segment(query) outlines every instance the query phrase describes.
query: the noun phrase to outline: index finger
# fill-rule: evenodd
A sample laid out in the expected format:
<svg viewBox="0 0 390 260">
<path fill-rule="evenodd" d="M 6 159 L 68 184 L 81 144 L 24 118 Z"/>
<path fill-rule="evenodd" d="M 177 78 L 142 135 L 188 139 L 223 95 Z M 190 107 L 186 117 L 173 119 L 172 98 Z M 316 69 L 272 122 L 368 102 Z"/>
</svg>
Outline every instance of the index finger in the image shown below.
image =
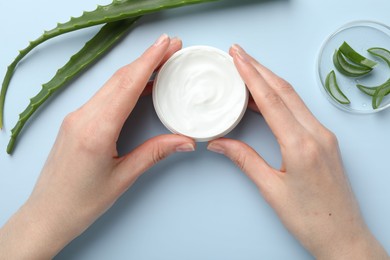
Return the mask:
<svg viewBox="0 0 390 260">
<path fill-rule="evenodd" d="M 248 58 L 251 63 L 263 77 L 270 87 L 272 87 L 275 91 L 281 98 L 285 104 L 290 110 L 297 120 L 307 129 L 313 132 L 317 132 L 322 126 L 321 124 L 313 115 L 291 85 L 283 79 L 261 64 L 252 57 L 248 55 Z M 239 46 L 235 46 L 235 48 L 240 48 Z"/>
<path fill-rule="evenodd" d="M 99 91 L 85 104 L 83 108 L 94 120 L 98 121 L 103 125 L 107 126 L 114 130 L 115 134 L 119 133 L 125 121 L 133 109 L 153 72 L 163 59 L 169 49 L 170 43 L 170 39 L 165 33 L 136 60 L 132 63 L 123 67 L 117 71 Z"/>
<path fill-rule="evenodd" d="M 234 48 L 233 55 L 233 59 L 240 74 L 247 86 L 258 108 L 280 144 L 284 144 L 293 139 L 290 137 L 295 137 L 300 136 L 304 129 L 287 106 L 283 100 L 273 88 L 268 83 L 250 61 L 250 57 L 242 48 Z M 285 134 L 289 132 L 289 136 Z"/>
</svg>

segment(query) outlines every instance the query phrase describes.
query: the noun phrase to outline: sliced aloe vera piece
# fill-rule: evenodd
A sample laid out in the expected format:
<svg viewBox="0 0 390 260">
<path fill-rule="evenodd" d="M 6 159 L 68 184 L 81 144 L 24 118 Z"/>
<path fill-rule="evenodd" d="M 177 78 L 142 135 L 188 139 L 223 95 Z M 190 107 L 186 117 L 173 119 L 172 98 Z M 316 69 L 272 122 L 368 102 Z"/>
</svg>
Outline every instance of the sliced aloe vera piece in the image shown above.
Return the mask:
<svg viewBox="0 0 390 260">
<path fill-rule="evenodd" d="M 334 71 L 332 70 L 327 76 L 325 82 L 325 87 L 331 96 L 338 102 L 342 104 L 350 104 L 350 102 L 349 100 L 340 89 L 337 83 L 336 75 Z"/>
<path fill-rule="evenodd" d="M 378 86 L 374 87 L 370 87 L 359 84 L 357 84 L 356 87 L 364 93 L 370 96 L 373 96 L 375 92 L 378 88 Z"/>
<path fill-rule="evenodd" d="M 363 56 L 354 50 L 348 43 L 344 42 L 343 43 L 339 48 L 339 51 L 347 58 L 352 62 L 359 65 L 368 67 L 372 69 L 373 67 L 377 65 L 377 63 Z"/>
<path fill-rule="evenodd" d="M 336 50 L 333 56 L 333 62 L 337 70 L 344 75 L 352 77 L 358 77 L 363 76 L 371 72 L 373 68 L 368 68 L 370 67 L 356 65 L 349 62 L 345 59 L 342 53 L 338 50 Z"/>
<path fill-rule="evenodd" d="M 368 52 L 373 55 L 382 58 L 390 67 L 390 51 L 386 49 L 378 47 L 376 47 L 368 49 Z"/>
<path fill-rule="evenodd" d="M 356 85 L 357 88 L 366 94 L 370 96 L 374 96 L 376 90 L 384 85 L 390 85 L 390 79 L 387 80 L 387 81 L 380 85 L 376 86 L 366 86 L 359 84 Z M 389 94 L 390 93 L 386 93 L 385 95 Z"/>
<path fill-rule="evenodd" d="M 380 104 L 382 103 L 383 99 L 386 95 L 390 94 L 390 82 L 388 79 L 388 81 L 377 88 L 373 96 L 372 101 L 372 107 L 375 109 L 379 108 Z"/>
</svg>

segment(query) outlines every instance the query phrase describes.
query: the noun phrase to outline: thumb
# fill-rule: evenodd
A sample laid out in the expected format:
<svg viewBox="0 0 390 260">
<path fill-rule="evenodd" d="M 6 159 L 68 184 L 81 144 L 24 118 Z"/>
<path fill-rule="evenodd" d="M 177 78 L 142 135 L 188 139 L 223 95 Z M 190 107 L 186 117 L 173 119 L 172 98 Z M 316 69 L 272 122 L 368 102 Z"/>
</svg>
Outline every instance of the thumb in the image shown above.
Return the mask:
<svg viewBox="0 0 390 260">
<path fill-rule="evenodd" d="M 120 159 L 119 163 L 116 168 L 115 173 L 117 176 L 129 186 L 143 173 L 158 162 L 176 152 L 190 152 L 195 151 L 195 142 L 190 138 L 183 136 L 171 134 L 166 135 L 161 135 L 150 139 Z"/>
<path fill-rule="evenodd" d="M 236 164 L 263 192 L 264 187 L 269 185 L 269 180 L 274 177 L 276 170 L 269 166 L 263 158 L 252 148 L 248 145 L 240 141 L 225 138 L 221 138 L 209 142 L 207 149 L 213 152 L 219 153 L 224 155 Z"/>
</svg>

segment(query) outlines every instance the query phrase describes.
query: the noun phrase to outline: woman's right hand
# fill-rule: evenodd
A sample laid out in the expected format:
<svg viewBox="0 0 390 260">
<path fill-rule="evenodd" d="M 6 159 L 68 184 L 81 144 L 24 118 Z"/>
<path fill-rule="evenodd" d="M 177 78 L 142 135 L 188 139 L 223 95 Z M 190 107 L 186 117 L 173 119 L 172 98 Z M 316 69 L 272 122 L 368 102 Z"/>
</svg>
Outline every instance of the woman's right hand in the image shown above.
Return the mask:
<svg viewBox="0 0 390 260">
<path fill-rule="evenodd" d="M 259 110 L 274 134 L 280 146 L 282 157 L 282 164 L 280 169 L 274 169 L 249 146 L 239 141 L 223 138 L 209 142 L 208 149 L 225 155 L 238 165 L 255 183 L 268 203 L 272 206 L 288 230 L 318 259 L 389 259 L 387 253 L 373 236 L 367 227 L 362 217 L 356 200 L 344 171 L 336 137 L 317 121 L 291 86 L 285 81 L 274 74 L 251 57 L 239 45 L 234 45 L 230 51 L 238 70 L 246 84 L 254 100 L 253 106 Z"/>
<path fill-rule="evenodd" d="M 153 72 L 177 51 L 181 49 L 183 43 L 178 39 L 170 39 L 165 33 L 137 59 L 133 62 L 119 69 L 88 102 L 65 118 L 54 145 L 32 193 L 27 201 L 10 219 L 0 230 L 0 259 L 51 259 L 72 240 L 83 232 L 98 218 L 111 207 L 120 196 L 133 185 L 139 176 L 159 161 L 176 152 L 190 152 L 195 150 L 195 142 L 190 138 L 173 134 L 158 136 L 150 139 L 125 155 L 119 155 L 117 149 L 117 141 L 124 123 L 133 110 L 138 100 Z"/>
</svg>

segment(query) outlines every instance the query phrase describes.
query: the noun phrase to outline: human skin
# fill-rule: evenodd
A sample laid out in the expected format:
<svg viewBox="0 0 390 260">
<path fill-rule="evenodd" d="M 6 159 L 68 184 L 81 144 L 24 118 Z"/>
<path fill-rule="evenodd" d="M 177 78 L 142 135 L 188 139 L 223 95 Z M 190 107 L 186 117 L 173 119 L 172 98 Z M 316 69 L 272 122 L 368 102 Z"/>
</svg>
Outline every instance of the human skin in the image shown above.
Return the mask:
<svg viewBox="0 0 390 260">
<path fill-rule="evenodd" d="M 181 48 L 181 41 L 177 39 L 171 39 L 166 35 L 162 35 L 139 59 L 117 71 L 113 77 L 82 107 L 65 118 L 60 129 L 55 143 L 33 191 L 28 200 L 0 230 L 0 259 L 51 259 L 64 247 L 87 228 L 115 202 L 134 182 L 138 177 L 150 167 L 162 159 L 175 152 L 187 152 L 194 151 L 196 145 L 192 139 L 177 135 L 165 135 L 152 138 L 128 154 L 118 158 L 116 143 L 122 127 L 143 91 L 151 75 L 155 69 L 175 52 Z"/>
<path fill-rule="evenodd" d="M 311 113 L 289 83 L 279 77 L 266 68 L 249 55 L 239 45 L 233 45 L 230 51 L 239 72 L 246 84 L 253 98 L 250 107 L 261 113 L 274 134 L 280 146 L 282 157 L 282 163 L 280 169 L 273 168 L 258 154 L 248 145 L 240 141 L 223 138 L 209 142 L 208 150 L 223 154 L 229 158 L 242 169 L 257 186 L 263 196 L 275 211 L 288 230 L 318 259 L 389 259 L 387 253 L 370 232 L 363 219 L 343 167 L 337 140 L 334 134 L 324 127 Z"/>
<path fill-rule="evenodd" d="M 177 135 L 164 135 L 153 138 L 123 157 L 118 157 L 116 143 L 123 124 L 133 109 L 140 95 L 151 92 L 147 83 L 153 71 L 181 47 L 181 41 L 163 35 L 141 57 L 131 64 L 122 68 L 82 107 L 65 118 L 61 127 L 55 143 L 33 191 L 28 200 L 0 230 L 0 259 L 51 259 L 72 240 L 83 232 L 119 198 L 136 180 L 147 169 L 162 159 L 175 152 L 189 152 L 195 150 L 195 142 L 189 138 Z M 227 155 L 250 177 L 290 231 L 318 259 L 387 259 L 386 253 L 365 225 L 343 169 L 335 136 L 320 124 L 307 109 L 290 85 L 256 62 L 238 46 L 233 46 L 230 52 L 240 73 L 253 97 L 250 107 L 261 112 L 274 133 L 281 147 L 283 162 L 279 170 L 271 168 L 253 149 L 241 142 L 223 138 L 210 142 L 208 149 Z"/>
</svg>

